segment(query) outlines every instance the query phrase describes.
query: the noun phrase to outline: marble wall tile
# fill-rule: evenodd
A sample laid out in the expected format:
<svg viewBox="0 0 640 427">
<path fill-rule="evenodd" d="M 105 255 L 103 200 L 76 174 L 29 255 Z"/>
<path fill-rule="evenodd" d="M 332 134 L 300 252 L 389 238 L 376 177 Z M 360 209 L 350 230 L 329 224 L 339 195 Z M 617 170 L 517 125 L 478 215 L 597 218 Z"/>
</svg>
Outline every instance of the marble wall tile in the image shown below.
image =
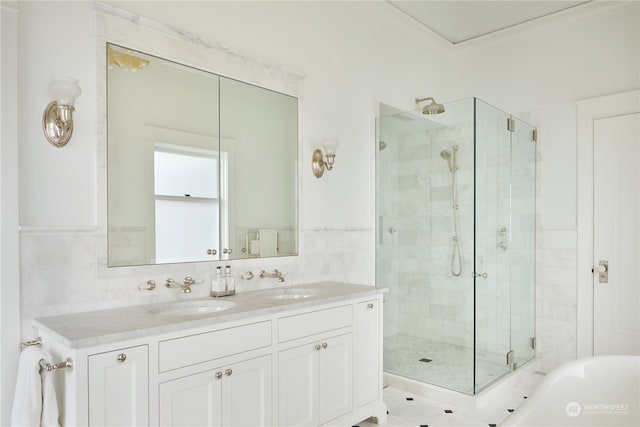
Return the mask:
<svg viewBox="0 0 640 427">
<path fill-rule="evenodd" d="M 22 334 L 26 340 L 35 334 L 30 325 L 32 318 L 76 312 L 199 297 L 208 295 L 215 268 L 219 265 L 231 265 L 239 290 L 246 291 L 261 288 L 330 280 L 375 285 L 374 231 L 368 228 L 353 228 L 306 230 L 300 233 L 300 256 L 288 257 L 148 266 L 106 268 L 106 237 L 97 231 L 89 232 L 82 230 L 61 230 L 53 228 L 40 230 L 23 230 L 20 235 L 21 267 L 21 292 Z M 173 289 L 167 289 L 162 285 L 169 276 L 177 280 L 186 276 L 191 276 L 206 283 L 194 286 L 192 294 L 184 295 Z M 262 269 L 269 271 L 275 268 L 286 272 L 286 282 L 280 285 L 273 279 L 256 279 L 244 282 L 239 276 L 247 270 L 252 270 L 255 275 Z M 153 292 L 139 290 L 138 286 L 148 280 L 156 280 L 157 286 Z"/>
</svg>

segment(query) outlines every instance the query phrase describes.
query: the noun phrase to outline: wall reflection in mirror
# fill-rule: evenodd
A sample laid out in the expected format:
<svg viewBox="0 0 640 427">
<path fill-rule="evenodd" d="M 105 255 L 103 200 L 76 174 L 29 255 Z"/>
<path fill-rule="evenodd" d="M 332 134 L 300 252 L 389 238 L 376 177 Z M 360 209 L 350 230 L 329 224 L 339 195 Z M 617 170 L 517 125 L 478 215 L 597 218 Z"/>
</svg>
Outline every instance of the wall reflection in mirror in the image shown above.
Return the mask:
<svg viewBox="0 0 640 427">
<path fill-rule="evenodd" d="M 108 134 L 107 151 L 108 200 L 108 262 L 110 267 L 122 266 L 297 255 L 297 98 L 135 51 L 107 44 L 107 74 Z"/>
</svg>

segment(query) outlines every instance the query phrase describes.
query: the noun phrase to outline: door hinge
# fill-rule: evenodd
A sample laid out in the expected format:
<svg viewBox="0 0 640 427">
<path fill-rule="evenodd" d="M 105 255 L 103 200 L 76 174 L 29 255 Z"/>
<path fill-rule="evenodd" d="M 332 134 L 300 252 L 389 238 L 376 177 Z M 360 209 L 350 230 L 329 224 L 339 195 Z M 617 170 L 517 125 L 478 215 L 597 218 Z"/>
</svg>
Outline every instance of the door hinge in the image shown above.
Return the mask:
<svg viewBox="0 0 640 427">
<path fill-rule="evenodd" d="M 537 129 L 533 129 L 532 134 L 532 142 L 537 142 L 538 140 L 538 134 Z"/>
<path fill-rule="evenodd" d="M 531 349 L 535 350 L 536 348 L 536 337 L 530 337 L 530 345 Z"/>
<path fill-rule="evenodd" d="M 511 365 L 514 363 L 515 359 L 515 352 L 512 350 L 506 353 L 506 363 L 507 365 Z"/>
<path fill-rule="evenodd" d="M 507 127 L 508 131 L 513 132 L 515 132 L 515 120 L 512 118 L 508 118 L 507 121 Z"/>
</svg>

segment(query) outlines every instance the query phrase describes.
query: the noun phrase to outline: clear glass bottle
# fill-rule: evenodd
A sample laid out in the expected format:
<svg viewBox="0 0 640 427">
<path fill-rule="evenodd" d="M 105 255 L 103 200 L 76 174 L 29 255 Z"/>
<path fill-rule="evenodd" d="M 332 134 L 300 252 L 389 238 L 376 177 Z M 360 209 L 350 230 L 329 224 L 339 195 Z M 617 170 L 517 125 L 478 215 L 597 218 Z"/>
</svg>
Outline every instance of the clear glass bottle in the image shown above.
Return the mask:
<svg viewBox="0 0 640 427">
<path fill-rule="evenodd" d="M 222 271 L 221 266 L 217 266 L 216 269 L 216 275 L 214 279 L 212 280 L 211 285 L 211 296 L 216 296 L 224 290 L 225 286 L 225 281 L 222 276 Z"/>
<path fill-rule="evenodd" d="M 224 289 L 225 293 L 234 293 L 235 291 L 235 279 L 231 274 L 231 268 L 228 264 L 225 268 L 225 275 L 224 282 L 225 280 L 225 285 Z"/>
</svg>

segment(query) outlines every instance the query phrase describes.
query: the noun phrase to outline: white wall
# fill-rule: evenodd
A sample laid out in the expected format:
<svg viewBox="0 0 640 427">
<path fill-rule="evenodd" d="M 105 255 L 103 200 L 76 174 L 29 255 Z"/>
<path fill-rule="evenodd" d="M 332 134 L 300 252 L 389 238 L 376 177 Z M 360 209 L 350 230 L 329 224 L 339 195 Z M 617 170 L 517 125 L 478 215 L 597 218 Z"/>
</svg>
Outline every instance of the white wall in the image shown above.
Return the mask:
<svg viewBox="0 0 640 427">
<path fill-rule="evenodd" d="M 0 9 L 1 30 L 0 61 L 0 194 L 0 359 L 0 425 L 8 425 L 13 401 L 13 392 L 18 363 L 20 331 L 16 326 L 20 320 L 19 260 L 18 255 L 19 240 L 18 233 L 18 189 L 17 185 L 18 171 L 17 165 L 18 155 L 18 115 L 17 111 L 18 95 L 16 84 L 18 77 L 17 57 L 18 11 L 12 4 L 1 4 Z"/>
<path fill-rule="evenodd" d="M 94 21 L 90 12 L 90 2 L 26 2 L 19 2 L 20 7 L 18 36 L 19 62 L 19 73 L 18 86 L 19 93 L 20 165 L 19 185 L 20 195 L 20 224 L 34 226 L 65 225 L 86 226 L 96 224 L 96 44 L 94 35 Z M 64 148 L 56 148 L 44 139 L 41 127 L 42 111 L 51 100 L 47 89 L 52 77 L 69 76 L 78 79 L 83 92 L 75 103 L 73 140 Z M 46 48 L 51 44 L 57 48 Z"/>
<path fill-rule="evenodd" d="M 300 193 L 301 257 L 234 263 L 234 269 L 289 268 L 292 282 L 332 278 L 370 284 L 374 279 L 374 178 L 373 157 L 374 119 L 379 101 L 409 111 L 416 96 L 434 96 L 441 101 L 476 96 L 508 112 L 526 112 L 540 128 L 540 188 L 538 252 L 538 317 L 540 352 L 552 365 L 575 356 L 575 159 L 576 155 L 574 100 L 638 87 L 638 3 L 587 5 L 587 9 L 598 13 L 544 27 L 542 31 L 513 31 L 450 49 L 383 2 L 206 2 L 191 5 L 205 12 L 187 22 L 180 22 L 187 14 L 176 13 L 173 2 L 113 3 L 118 7 L 125 7 L 161 22 L 171 16 L 176 27 L 192 31 L 201 25 L 209 29 L 208 37 L 234 49 L 304 73 L 300 86 Z M 23 335 L 29 334 L 29 317 L 176 297 L 173 293 L 141 294 L 135 286 L 151 277 L 160 281 L 168 275 L 210 275 L 212 267 L 204 264 L 107 270 L 101 265 L 106 244 L 98 228 L 102 202 L 97 170 L 104 166 L 96 143 L 105 119 L 97 114 L 104 95 L 99 92 L 93 11 L 90 2 L 20 2 L 19 38 L 20 222 L 26 229 L 21 236 Z M 39 118 L 49 100 L 47 85 L 55 74 L 79 78 L 83 92 L 76 104 L 74 137 L 66 148 L 56 149 L 43 139 Z M 318 181 L 307 166 L 314 147 L 310 141 L 334 134 L 342 143 L 337 152 L 335 168 Z M 65 41 L 65 49 L 43 49 L 44 41 L 53 38 Z M 64 230 L 48 226 L 71 226 Z"/>
</svg>

